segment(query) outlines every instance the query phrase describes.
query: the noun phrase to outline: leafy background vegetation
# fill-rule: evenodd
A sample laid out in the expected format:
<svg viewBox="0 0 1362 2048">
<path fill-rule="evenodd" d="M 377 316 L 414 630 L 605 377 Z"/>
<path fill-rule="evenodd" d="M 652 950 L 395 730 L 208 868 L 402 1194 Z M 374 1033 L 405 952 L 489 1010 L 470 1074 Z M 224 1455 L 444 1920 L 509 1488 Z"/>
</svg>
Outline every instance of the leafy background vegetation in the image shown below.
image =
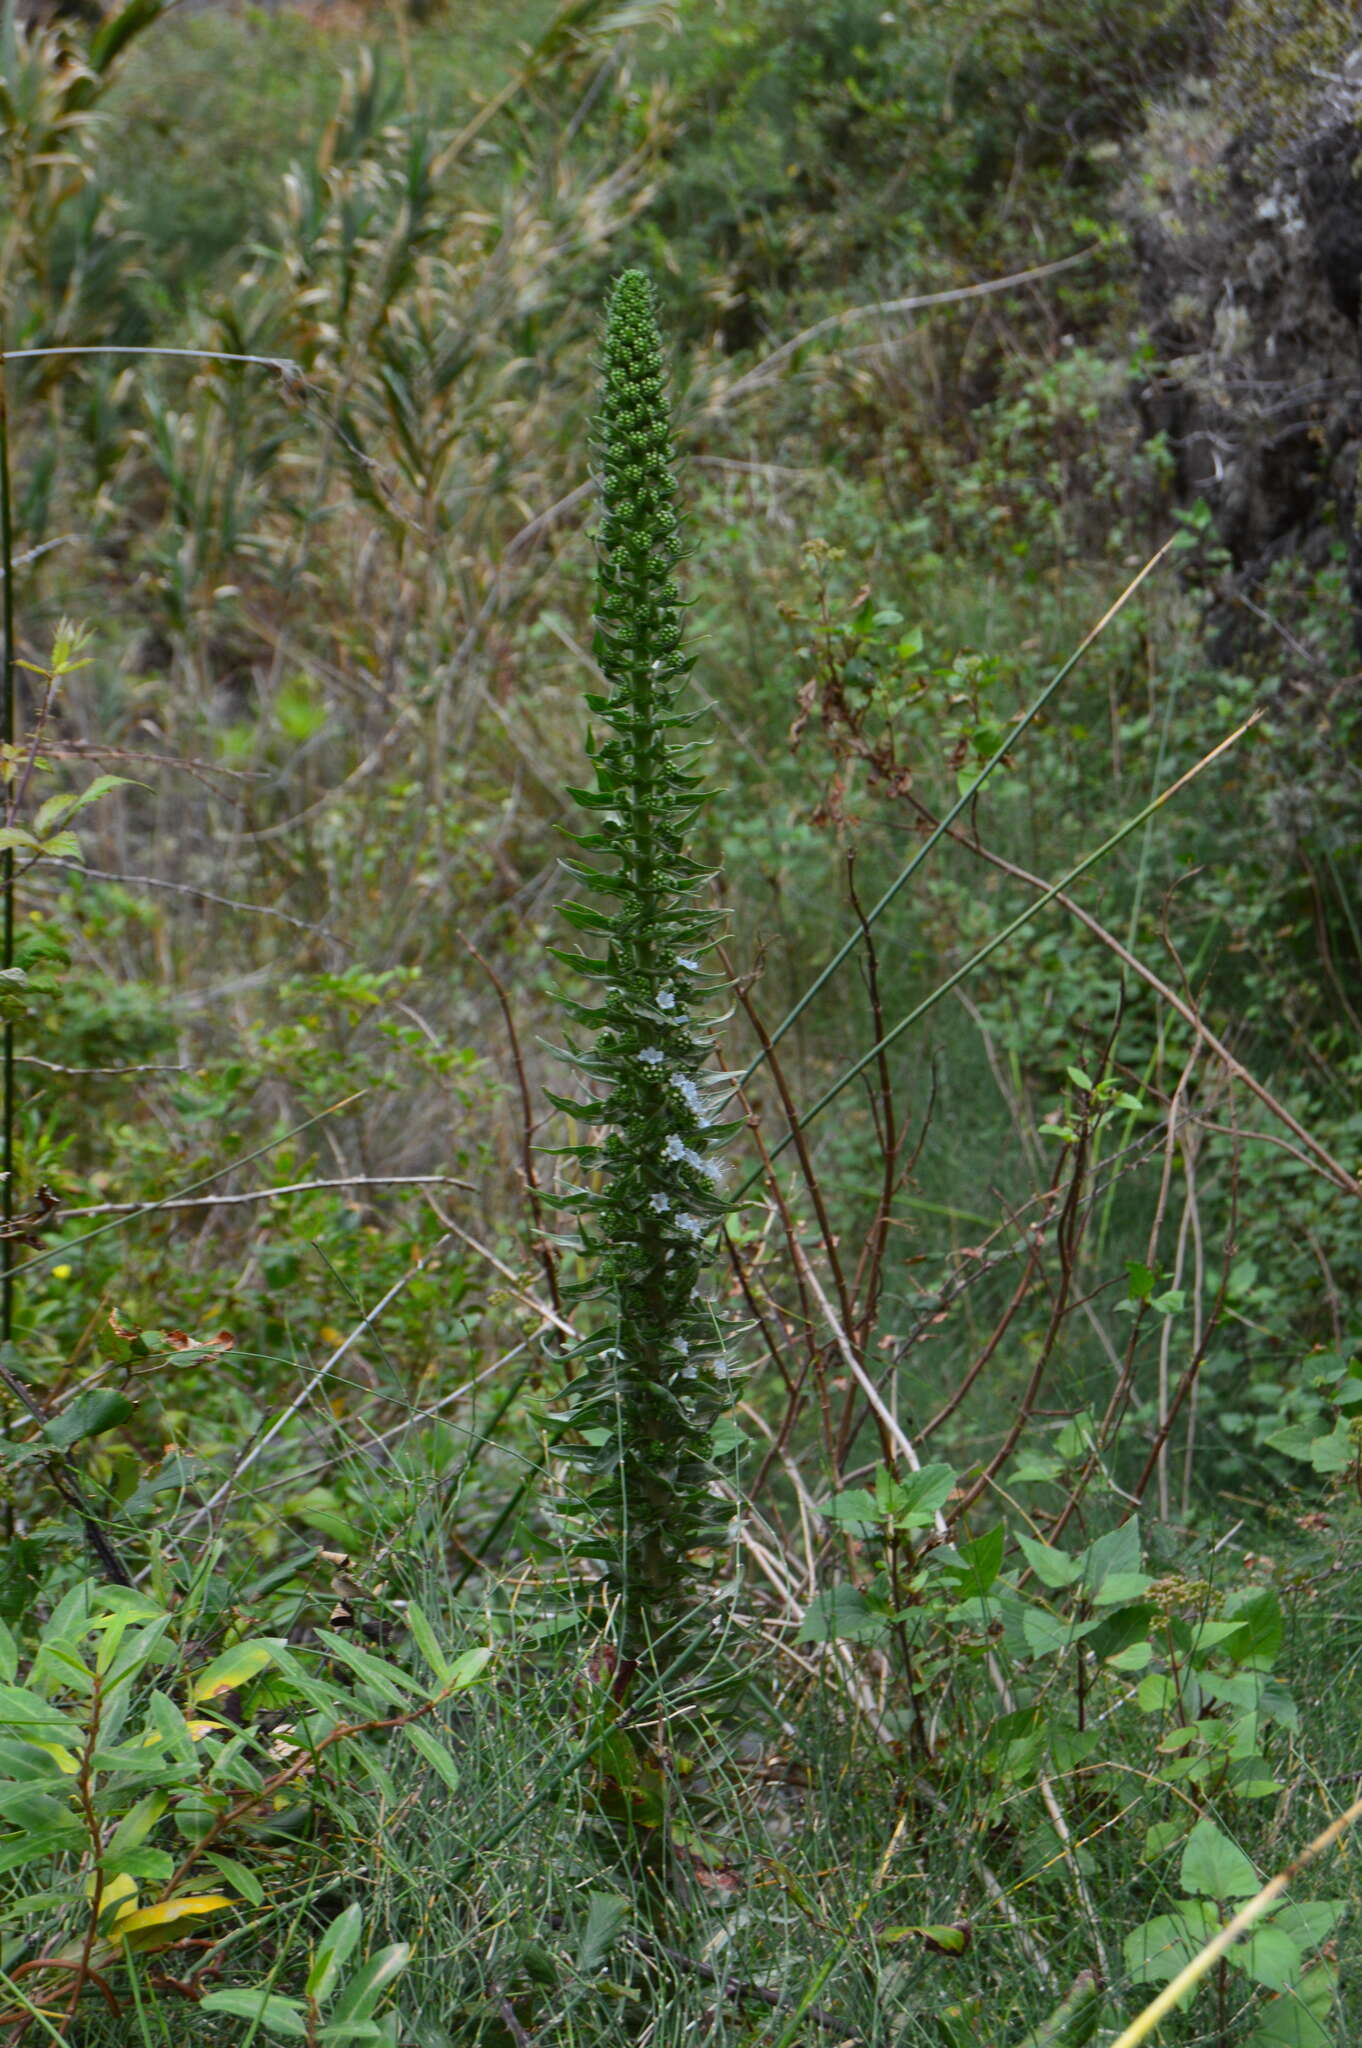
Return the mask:
<svg viewBox="0 0 1362 2048">
<path fill-rule="evenodd" d="M 1248 284 L 1318 187 L 1325 140 L 1350 123 L 1347 10 L 1103 0 L 735 0 L 182 15 L 138 0 L 122 15 L 3 31 L 3 241 L 17 703 L 3 758 L 14 915 L 2 987 L 12 1046 L 0 1674 L 0 2026 L 11 2041 L 395 2042 L 1108 2044 L 1241 1901 L 1348 1807 L 1356 1789 L 1361 909 L 1353 559 L 1356 390 L 1268 382 Z M 713 1286 L 740 1370 L 714 1449 L 728 1540 L 691 1558 L 700 1596 L 677 1670 L 629 1687 L 582 1592 L 597 1570 L 572 1497 L 583 1443 L 562 1439 L 580 1252 L 556 1241 L 557 1148 L 595 1143 L 589 1119 L 550 1113 L 564 925 L 594 666 L 591 429 L 608 282 L 631 263 L 652 273 L 667 341 L 689 558 L 680 569 L 713 795 L 690 851 L 719 870 L 733 1015 L 714 1023 L 739 1092 Z M 1311 2048 L 1358 2038 L 1355 1856 L 1346 1837 L 1162 2027 L 1168 2041 Z M 1269 452 L 1247 509 L 1229 429 L 1249 419 Z M 1023 730 L 1051 679 L 1171 536 L 1171 545 Z M 1322 284 L 1310 331 L 1342 356 L 1357 338 Z M 1159 254 L 1167 221 L 1189 223 L 1195 290 Z M 1331 169 L 1326 211 L 1362 204 Z"/>
</svg>

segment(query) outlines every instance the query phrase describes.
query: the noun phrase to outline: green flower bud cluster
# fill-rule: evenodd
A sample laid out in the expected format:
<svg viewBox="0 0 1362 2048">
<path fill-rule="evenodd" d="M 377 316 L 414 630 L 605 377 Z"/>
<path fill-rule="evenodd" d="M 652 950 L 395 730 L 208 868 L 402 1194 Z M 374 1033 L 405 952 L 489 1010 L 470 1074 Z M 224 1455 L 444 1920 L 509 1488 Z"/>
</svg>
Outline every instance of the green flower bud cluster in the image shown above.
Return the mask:
<svg viewBox="0 0 1362 2048">
<path fill-rule="evenodd" d="M 698 716 L 680 698 L 692 662 L 683 655 L 675 568 L 683 553 L 672 471 L 672 436 L 652 287 L 642 272 L 629 271 L 614 286 L 607 315 L 598 439 L 602 501 L 594 653 L 610 692 L 587 697 L 599 730 L 587 737 L 596 785 L 571 792 L 591 817 L 592 829 L 570 835 L 587 857 L 564 862 L 586 898 L 565 906 L 564 916 L 593 946 L 556 955 L 600 991 L 598 1002 L 561 998 L 569 1019 L 591 1036 L 562 1054 L 584 1083 L 585 1099 L 551 1098 L 600 1134 L 563 1152 L 578 1161 L 577 1184 L 565 1194 L 592 1275 L 577 1291 L 598 1310 L 578 1317 L 593 1326 L 574 1349 L 567 1424 L 589 1517 L 575 1548 L 596 1563 L 621 1608 L 621 1648 L 632 1657 L 679 1611 L 698 1571 L 694 1554 L 720 1534 L 710 1460 L 714 1423 L 733 1397 L 723 1329 L 702 1284 L 726 1204 L 715 1149 L 733 1128 L 714 1118 L 724 1077 L 714 1069 L 712 1038 L 696 1012 L 719 983 L 702 963 L 719 923 L 708 901 L 712 872 L 686 854 L 686 835 L 706 799 L 689 730 Z"/>
</svg>

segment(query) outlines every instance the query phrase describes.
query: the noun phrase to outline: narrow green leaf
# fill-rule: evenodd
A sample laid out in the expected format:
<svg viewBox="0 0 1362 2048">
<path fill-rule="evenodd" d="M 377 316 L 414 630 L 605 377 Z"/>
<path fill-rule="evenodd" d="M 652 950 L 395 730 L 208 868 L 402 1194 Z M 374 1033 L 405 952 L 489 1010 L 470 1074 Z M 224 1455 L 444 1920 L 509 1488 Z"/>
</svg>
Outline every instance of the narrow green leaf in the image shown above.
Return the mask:
<svg viewBox="0 0 1362 2048">
<path fill-rule="evenodd" d="M 402 1731 L 408 1743 L 435 1771 L 451 1792 L 457 1792 L 460 1784 L 460 1775 L 457 1765 L 446 1747 L 426 1728 L 419 1721 L 408 1724 Z"/>
<path fill-rule="evenodd" d="M 423 1658 L 443 1688 L 451 1683 L 453 1668 L 440 1646 L 434 1631 L 425 1613 L 413 1598 L 407 1602 L 405 1611 L 408 1628 Z"/>
<path fill-rule="evenodd" d="M 253 2022 L 277 2039 L 308 2039 L 307 2011 L 298 2001 L 273 1994 L 242 1988 L 207 1993 L 199 2002 L 199 2011 L 219 2013 Z"/>
</svg>

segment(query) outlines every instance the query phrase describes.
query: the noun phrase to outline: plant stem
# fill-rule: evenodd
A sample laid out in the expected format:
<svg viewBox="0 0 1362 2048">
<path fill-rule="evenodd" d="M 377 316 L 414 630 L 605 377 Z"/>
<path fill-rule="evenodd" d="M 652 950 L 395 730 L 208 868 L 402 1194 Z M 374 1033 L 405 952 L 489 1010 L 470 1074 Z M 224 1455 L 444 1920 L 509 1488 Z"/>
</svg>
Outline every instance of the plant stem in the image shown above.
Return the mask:
<svg viewBox="0 0 1362 2048">
<path fill-rule="evenodd" d="M 6 773 L 12 768 L 15 742 L 15 666 L 13 576 L 14 563 L 7 390 L 8 377 L 5 350 L 0 339 L 0 570 L 3 574 L 3 680 L 0 689 L 0 739 L 4 744 Z M 0 1238 L 0 1341 L 7 1344 L 12 1340 L 14 1279 L 13 1265 L 15 1073 L 13 1020 L 5 1017 L 0 1057 L 3 1063 L 3 1104 L 0 1108 L 0 1175 L 4 1176 L 0 1204 L 3 1234 Z M 3 929 L 0 938 L 0 961 L 8 977 L 14 962 L 14 849 L 7 847 L 0 857 L 0 891 L 3 895 Z"/>
</svg>

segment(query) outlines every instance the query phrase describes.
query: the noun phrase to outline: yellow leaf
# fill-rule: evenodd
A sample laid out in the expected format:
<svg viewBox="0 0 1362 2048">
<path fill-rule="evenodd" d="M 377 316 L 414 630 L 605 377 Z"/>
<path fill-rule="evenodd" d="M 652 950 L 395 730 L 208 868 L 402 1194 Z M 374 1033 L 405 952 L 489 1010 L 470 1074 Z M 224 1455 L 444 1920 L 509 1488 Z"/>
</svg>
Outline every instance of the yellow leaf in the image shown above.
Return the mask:
<svg viewBox="0 0 1362 2048">
<path fill-rule="evenodd" d="M 137 1884 L 129 1873 L 119 1873 L 109 1879 L 103 1888 L 100 1903 L 100 1925 L 109 1930 L 111 1921 L 117 1923 L 136 1909 Z M 93 1872 L 86 1877 L 84 1889 L 87 1897 L 93 1899 L 95 1888 L 95 1877 Z"/>
<path fill-rule="evenodd" d="M 196 1704 L 224 1692 L 240 1687 L 272 1662 L 272 1652 L 264 1642 L 242 1642 L 224 1652 L 210 1663 L 193 1682 L 191 1699 Z"/>
<path fill-rule="evenodd" d="M 64 1774 L 75 1775 L 79 1768 L 78 1758 L 68 1749 L 61 1745 L 44 1741 L 38 1741 L 28 1738 L 30 1745 L 50 1755 Z"/>
<path fill-rule="evenodd" d="M 136 1951 L 140 1951 L 166 1945 L 180 1938 L 195 1917 L 230 1909 L 234 1902 L 224 1894 L 176 1898 L 157 1905 L 120 1914 L 112 1931 L 114 1937 Z"/>
</svg>

